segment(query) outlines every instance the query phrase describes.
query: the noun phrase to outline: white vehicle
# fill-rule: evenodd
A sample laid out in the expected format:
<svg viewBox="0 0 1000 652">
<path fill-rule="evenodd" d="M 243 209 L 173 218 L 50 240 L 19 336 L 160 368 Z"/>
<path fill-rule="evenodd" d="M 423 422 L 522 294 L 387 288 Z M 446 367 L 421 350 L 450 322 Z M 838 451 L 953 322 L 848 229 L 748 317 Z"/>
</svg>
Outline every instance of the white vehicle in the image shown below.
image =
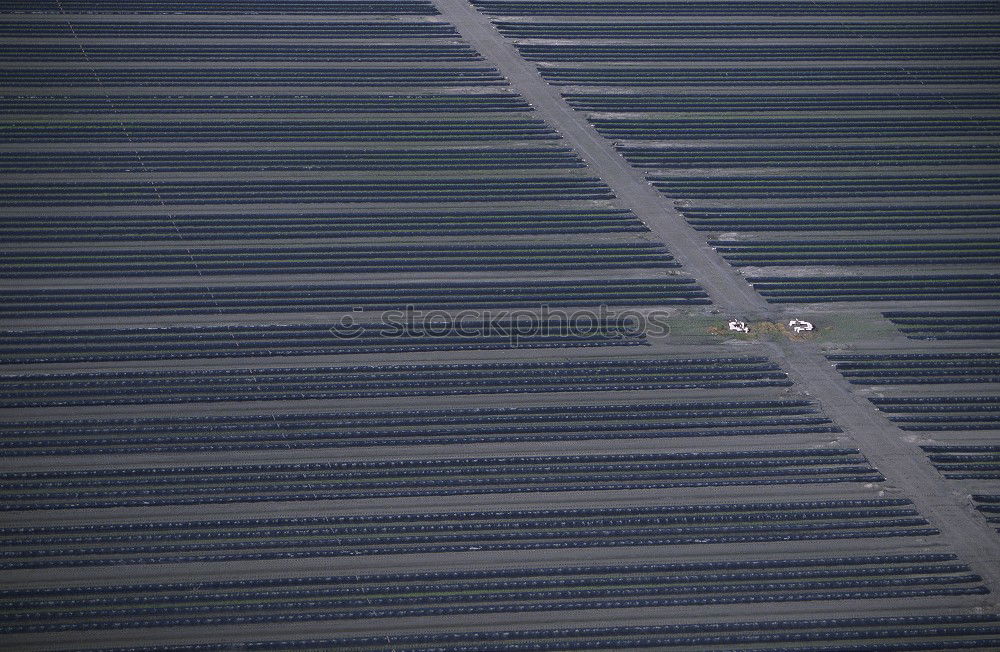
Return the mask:
<svg viewBox="0 0 1000 652">
<path fill-rule="evenodd" d="M 728 327 L 730 331 L 740 332 L 745 333 L 749 333 L 749 328 L 746 322 L 738 320 L 733 320 L 729 322 Z"/>
<path fill-rule="evenodd" d="M 793 319 L 788 322 L 788 326 L 796 333 L 807 332 L 814 330 L 814 327 L 812 323 L 804 320 L 797 319 Z"/>
</svg>

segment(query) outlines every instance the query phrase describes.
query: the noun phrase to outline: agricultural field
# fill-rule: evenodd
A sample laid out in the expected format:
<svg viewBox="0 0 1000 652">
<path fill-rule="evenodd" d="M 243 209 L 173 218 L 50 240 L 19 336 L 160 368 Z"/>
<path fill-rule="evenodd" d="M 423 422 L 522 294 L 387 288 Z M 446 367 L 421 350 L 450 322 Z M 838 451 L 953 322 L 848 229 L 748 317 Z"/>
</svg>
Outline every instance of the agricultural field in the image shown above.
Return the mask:
<svg viewBox="0 0 1000 652">
<path fill-rule="evenodd" d="M 884 354 L 854 354 L 829 356 L 837 369 L 850 383 L 860 386 L 875 406 L 901 430 L 918 439 L 920 449 L 937 472 L 969 495 L 973 506 L 990 524 L 997 521 L 994 504 L 1000 478 L 1000 450 L 996 436 L 1000 425 L 1000 376 L 997 372 L 1000 353 L 991 351 L 949 350 Z M 939 339 L 937 328 L 947 330 L 942 340 L 977 340 L 977 335 L 953 334 L 954 326 L 931 326 L 933 335 L 916 337 L 917 341 Z M 950 314 L 930 317 L 951 323 L 956 319 Z"/>
<path fill-rule="evenodd" d="M 631 649 L 817 651 L 1000 649 L 1000 357 L 993 320 L 1000 312 L 998 73 L 1000 18 L 992 0 L 743 0 L 0 0 L 0 515 L 0 634 L 10 650 L 233 650 L 462 651 Z"/>
<path fill-rule="evenodd" d="M 996 321 L 1000 316 L 1000 311 L 968 311 L 941 311 L 920 313 L 896 312 L 886 312 L 883 316 L 890 320 L 911 339 L 941 340 L 984 339 L 997 339 L 1000 335 L 1000 328 Z"/>
<path fill-rule="evenodd" d="M 997 97 L 994 91 L 997 29 L 995 7 L 986 2 L 905 2 L 747 3 L 623 2 L 617 8 L 602 2 L 528 2 L 479 0 L 473 2 L 561 94 L 631 164 L 642 169 L 648 179 L 696 229 L 706 231 L 708 245 L 736 267 L 770 302 L 841 303 L 949 300 L 954 295 L 901 285 L 898 293 L 874 289 L 910 276 L 944 284 L 958 271 L 964 279 L 995 268 L 997 260 L 987 252 L 997 240 Z M 905 238 L 880 232 L 898 229 L 914 232 Z M 990 292 L 958 299 L 995 298 Z M 844 292 L 822 292 L 826 283 Z M 869 292 L 846 292 L 852 284 Z"/>
</svg>

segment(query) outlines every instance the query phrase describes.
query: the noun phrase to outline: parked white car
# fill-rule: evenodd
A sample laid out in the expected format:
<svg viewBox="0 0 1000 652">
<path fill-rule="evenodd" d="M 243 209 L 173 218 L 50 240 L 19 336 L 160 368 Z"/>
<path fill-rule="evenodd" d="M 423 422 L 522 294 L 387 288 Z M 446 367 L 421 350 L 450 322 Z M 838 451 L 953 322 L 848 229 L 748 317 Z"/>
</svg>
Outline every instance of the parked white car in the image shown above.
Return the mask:
<svg viewBox="0 0 1000 652">
<path fill-rule="evenodd" d="M 788 326 L 796 333 L 806 332 L 814 330 L 814 325 L 810 322 L 798 319 L 793 319 L 788 322 Z"/>
</svg>

